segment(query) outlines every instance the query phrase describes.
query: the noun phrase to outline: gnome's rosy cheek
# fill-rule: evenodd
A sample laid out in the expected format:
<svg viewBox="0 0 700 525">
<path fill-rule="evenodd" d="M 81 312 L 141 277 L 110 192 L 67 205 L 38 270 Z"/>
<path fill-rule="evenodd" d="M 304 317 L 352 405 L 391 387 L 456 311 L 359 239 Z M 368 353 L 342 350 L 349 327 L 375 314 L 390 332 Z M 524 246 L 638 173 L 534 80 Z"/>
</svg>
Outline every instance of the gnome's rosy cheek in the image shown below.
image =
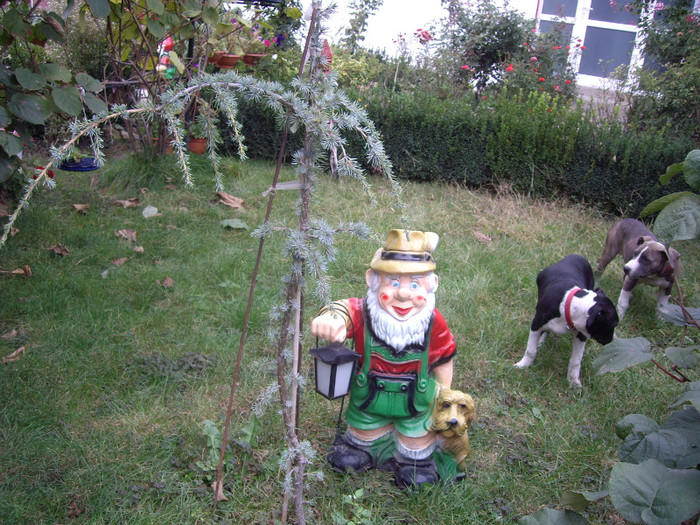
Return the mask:
<svg viewBox="0 0 700 525">
<path fill-rule="evenodd" d="M 384 293 L 381 293 L 380 296 L 381 300 L 384 301 L 388 301 L 389 299 L 389 298 L 388 294 Z"/>
</svg>

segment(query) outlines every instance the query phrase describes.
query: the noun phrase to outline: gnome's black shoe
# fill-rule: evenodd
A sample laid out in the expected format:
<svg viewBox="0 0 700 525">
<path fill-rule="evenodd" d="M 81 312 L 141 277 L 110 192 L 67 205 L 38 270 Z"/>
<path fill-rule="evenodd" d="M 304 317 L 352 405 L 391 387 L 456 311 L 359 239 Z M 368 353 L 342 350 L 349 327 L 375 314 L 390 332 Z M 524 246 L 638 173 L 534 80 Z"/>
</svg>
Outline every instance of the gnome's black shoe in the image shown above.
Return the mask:
<svg viewBox="0 0 700 525">
<path fill-rule="evenodd" d="M 400 488 L 418 487 L 424 484 L 433 484 L 439 482 L 439 477 L 435 463 L 432 457 L 424 460 L 411 460 L 404 458 L 396 458 L 394 474 L 396 483 Z"/>
<path fill-rule="evenodd" d="M 327 459 L 335 471 L 345 473 L 350 471 L 361 472 L 369 469 L 372 465 L 372 458 L 369 453 L 344 441 L 335 443 L 331 446 L 327 455 Z"/>
</svg>

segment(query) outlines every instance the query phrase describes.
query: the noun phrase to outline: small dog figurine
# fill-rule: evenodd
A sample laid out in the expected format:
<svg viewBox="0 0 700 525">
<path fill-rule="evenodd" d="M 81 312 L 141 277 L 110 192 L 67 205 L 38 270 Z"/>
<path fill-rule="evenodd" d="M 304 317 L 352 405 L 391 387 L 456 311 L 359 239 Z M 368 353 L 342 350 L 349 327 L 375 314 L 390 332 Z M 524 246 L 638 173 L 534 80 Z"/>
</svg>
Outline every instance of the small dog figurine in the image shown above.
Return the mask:
<svg viewBox="0 0 700 525">
<path fill-rule="evenodd" d="M 569 331 L 575 333 L 572 353 L 568 367 L 568 379 L 571 387 L 581 387 L 580 376 L 581 364 L 587 340 L 591 337 L 603 345 L 610 343 L 614 335 L 614 330 L 619 321 L 615 306 L 600 288 L 593 289 L 594 283 L 593 271 L 587 259 L 580 255 L 571 254 L 565 257 L 560 261 L 540 271 L 536 279 L 538 290 L 538 299 L 526 350 L 522 359 L 513 366 L 524 368 L 533 364 L 539 346 L 544 340 L 545 332 L 552 332 L 562 334 Z"/>
<path fill-rule="evenodd" d="M 625 261 L 624 270 L 625 277 L 618 301 L 617 308 L 620 319 L 623 318 L 629 305 L 633 289 L 639 281 L 660 288 L 657 295 L 658 307 L 667 304 L 670 296 L 674 281 L 679 272 L 680 266 L 679 262 L 680 256 L 679 252 L 672 248 L 666 248 L 641 221 L 634 219 L 623 219 L 611 227 L 607 235 L 604 249 L 596 269 L 596 274 L 600 275 L 608 264 L 620 253 Z"/>
<path fill-rule="evenodd" d="M 438 432 L 438 442 L 441 449 L 454 457 L 459 470 L 463 472 L 466 470 L 466 457 L 470 451 L 468 429 L 475 417 L 475 403 L 470 395 L 457 390 L 441 387 L 437 397 L 432 417 L 431 430 Z"/>
</svg>

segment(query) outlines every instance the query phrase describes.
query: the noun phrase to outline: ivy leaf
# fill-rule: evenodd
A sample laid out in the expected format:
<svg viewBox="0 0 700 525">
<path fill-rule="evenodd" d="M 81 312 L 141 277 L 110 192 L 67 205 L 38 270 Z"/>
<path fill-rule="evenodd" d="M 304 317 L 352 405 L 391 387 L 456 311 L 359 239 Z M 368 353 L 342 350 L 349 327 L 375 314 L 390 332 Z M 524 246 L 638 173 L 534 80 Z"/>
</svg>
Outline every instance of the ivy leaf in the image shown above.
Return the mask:
<svg viewBox="0 0 700 525">
<path fill-rule="evenodd" d="M 696 410 L 700 412 L 700 381 L 696 381 L 688 384 L 685 391 L 671 406 L 677 406 L 686 402 L 691 402 Z"/>
<path fill-rule="evenodd" d="M 15 76 L 20 85 L 25 89 L 33 91 L 37 91 L 40 90 L 46 86 L 46 81 L 44 77 L 25 68 L 19 68 L 15 70 Z"/>
<path fill-rule="evenodd" d="M 58 64 L 52 63 L 48 63 L 44 64 L 40 64 L 39 69 L 46 79 L 50 81 L 54 81 L 63 82 L 67 83 L 71 81 L 72 75 L 70 71 L 66 68 Z"/>
<path fill-rule="evenodd" d="M 21 119 L 33 124 L 42 125 L 52 112 L 51 104 L 44 98 L 38 95 L 17 93 L 11 98 L 8 104 L 8 108 L 10 112 Z"/>
<path fill-rule="evenodd" d="M 216 8 L 209 6 L 205 6 L 202 12 L 202 20 L 210 26 L 215 26 L 218 22 L 218 11 Z"/>
<path fill-rule="evenodd" d="M 700 510 L 700 471 L 688 469 L 678 470 L 670 469 L 655 460 L 649 460 L 637 465 L 626 463 L 617 463 L 612 469 L 609 482 L 610 496 L 615 507 L 625 519 L 634 522 L 643 522 L 648 525 L 676 525 L 693 516 Z"/>
<path fill-rule="evenodd" d="M 679 305 L 667 304 L 658 308 L 657 311 L 661 319 L 679 326 L 691 326 L 686 320 Z M 700 308 L 686 308 L 686 310 L 691 317 L 700 322 Z"/>
<path fill-rule="evenodd" d="M 286 15 L 290 18 L 297 20 L 300 19 L 303 14 L 301 10 L 297 7 L 288 7 L 286 10 Z"/>
<path fill-rule="evenodd" d="M 57 87 L 52 90 L 52 98 L 57 107 L 62 111 L 72 116 L 77 116 L 81 114 L 83 106 L 78 89 L 73 86 L 67 86 L 63 88 Z"/>
<path fill-rule="evenodd" d="M 611 372 L 619 372 L 628 368 L 651 360 L 653 356 L 650 352 L 650 344 L 648 340 L 642 337 L 628 339 L 616 338 L 610 343 L 604 346 L 601 352 L 596 358 L 593 363 L 593 370 L 599 375 Z"/>
<path fill-rule="evenodd" d="M 589 523 L 584 517 L 574 511 L 568 510 L 564 511 L 544 508 L 531 515 L 522 518 L 517 522 L 521 525 L 588 525 Z"/>
<path fill-rule="evenodd" d="M 666 355 L 675 365 L 681 368 L 696 368 L 700 363 L 700 346 L 690 346 L 688 347 L 670 347 L 666 349 Z"/>
<path fill-rule="evenodd" d="M 111 12 L 111 9 L 109 4 L 109 0 L 86 0 L 86 2 L 90 8 L 93 13 L 100 18 L 107 18 Z"/>
<path fill-rule="evenodd" d="M 102 90 L 102 83 L 91 76 L 82 72 L 75 75 L 75 78 L 79 85 L 87 91 L 92 92 L 98 92 Z"/>
<path fill-rule="evenodd" d="M 693 194 L 686 195 L 674 201 L 660 211 L 654 223 L 653 230 L 659 239 L 668 244 L 673 241 L 694 239 L 700 232 L 700 195 Z"/>
<path fill-rule="evenodd" d="M 1 106 L 0 107 L 0 127 L 6 128 L 9 125 L 11 121 L 11 117 L 9 113 L 5 107 Z"/>
<path fill-rule="evenodd" d="M 98 114 L 106 113 L 108 110 L 108 108 L 104 101 L 100 99 L 91 93 L 84 93 L 83 99 L 85 104 L 93 113 Z"/>
</svg>

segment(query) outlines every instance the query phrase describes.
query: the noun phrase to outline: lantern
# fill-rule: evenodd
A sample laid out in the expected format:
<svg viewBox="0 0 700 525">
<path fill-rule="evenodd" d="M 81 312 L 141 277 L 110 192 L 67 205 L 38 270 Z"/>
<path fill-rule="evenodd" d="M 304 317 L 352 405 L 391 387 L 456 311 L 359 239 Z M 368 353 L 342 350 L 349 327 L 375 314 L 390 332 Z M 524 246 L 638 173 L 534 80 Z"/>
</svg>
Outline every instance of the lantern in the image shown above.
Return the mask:
<svg viewBox="0 0 700 525">
<path fill-rule="evenodd" d="M 349 394 L 351 379 L 355 361 L 361 356 L 341 343 L 333 343 L 329 345 L 311 349 L 310 353 L 315 357 L 315 373 L 316 391 L 328 399 L 333 400 Z"/>
</svg>

